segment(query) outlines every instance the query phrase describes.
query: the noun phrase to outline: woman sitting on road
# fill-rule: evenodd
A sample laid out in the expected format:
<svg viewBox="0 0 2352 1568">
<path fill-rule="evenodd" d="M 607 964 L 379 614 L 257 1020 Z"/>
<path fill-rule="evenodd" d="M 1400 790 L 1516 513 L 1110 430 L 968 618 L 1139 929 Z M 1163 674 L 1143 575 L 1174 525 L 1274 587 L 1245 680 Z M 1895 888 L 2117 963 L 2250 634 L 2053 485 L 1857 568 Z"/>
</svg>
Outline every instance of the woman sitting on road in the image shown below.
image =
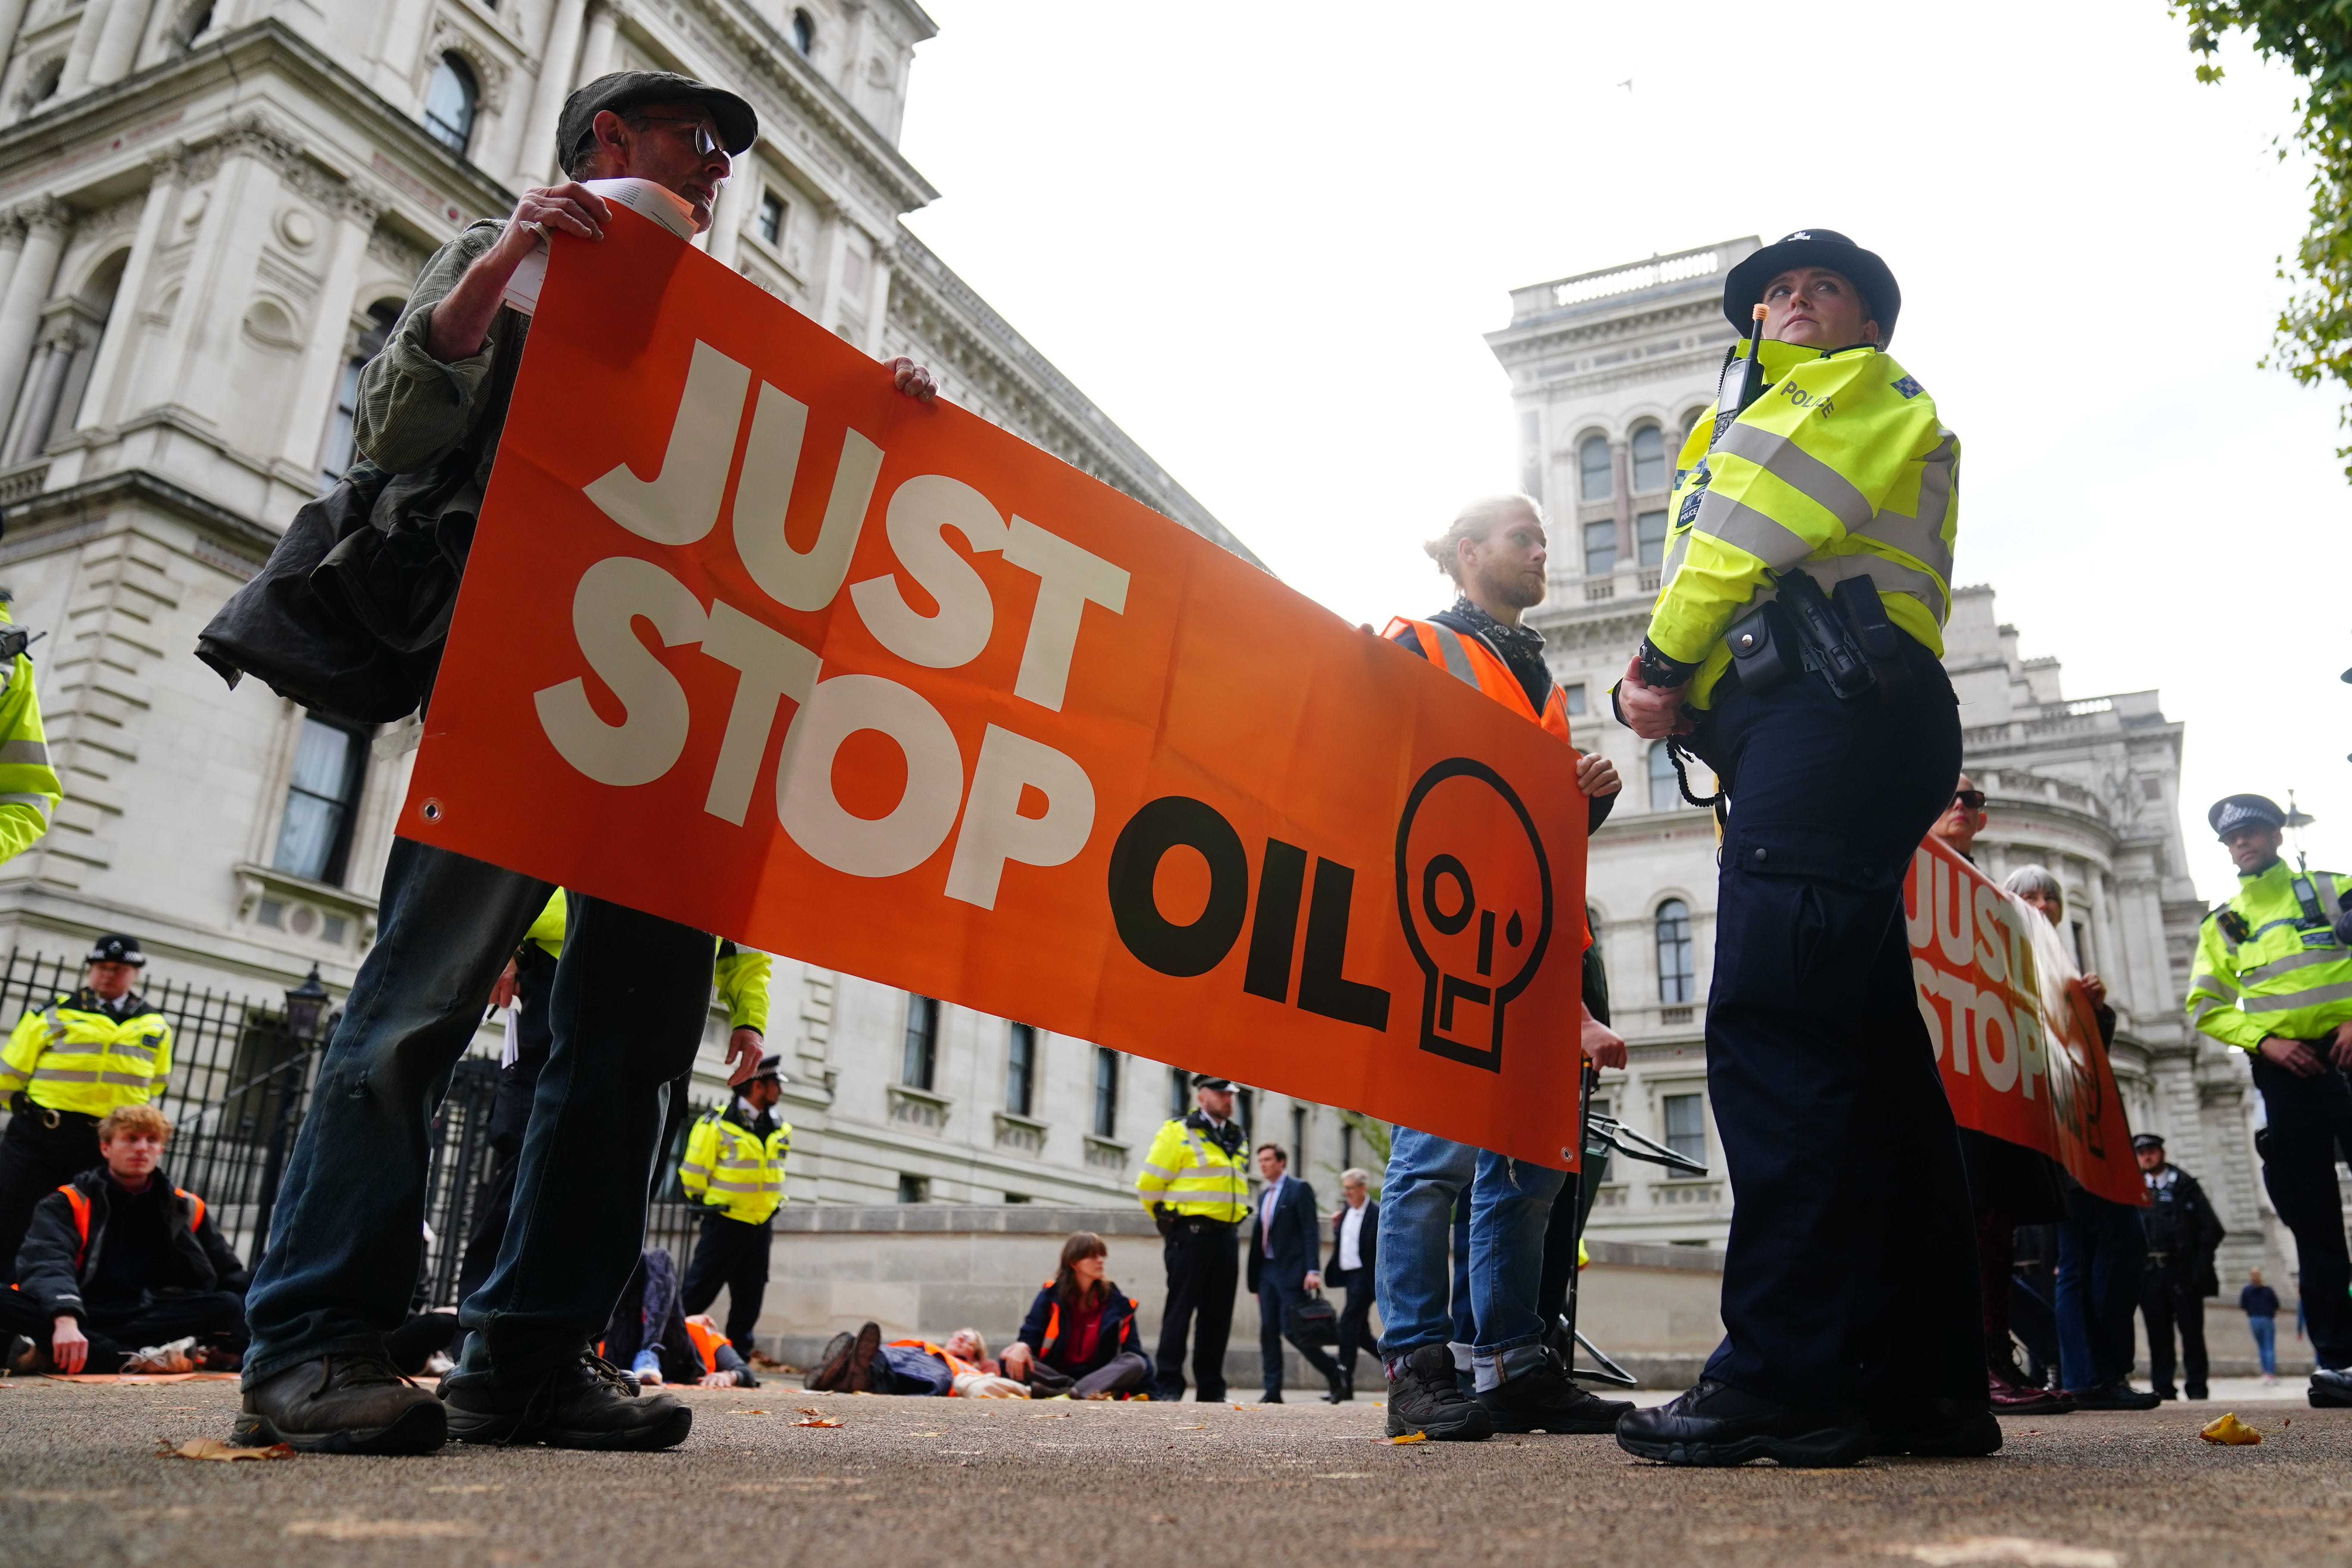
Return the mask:
<svg viewBox="0 0 2352 1568">
<path fill-rule="evenodd" d="M 1108 1247 L 1097 1235 L 1084 1232 L 1072 1235 L 1065 1243 L 1055 1278 L 1040 1289 L 1015 1339 L 1003 1355 L 1003 1375 L 1029 1385 L 1032 1398 L 1066 1394 L 1076 1398 L 1108 1399 L 1144 1385 L 1150 1367 L 1140 1350 L 1134 1302 L 1104 1278 Z"/>
</svg>

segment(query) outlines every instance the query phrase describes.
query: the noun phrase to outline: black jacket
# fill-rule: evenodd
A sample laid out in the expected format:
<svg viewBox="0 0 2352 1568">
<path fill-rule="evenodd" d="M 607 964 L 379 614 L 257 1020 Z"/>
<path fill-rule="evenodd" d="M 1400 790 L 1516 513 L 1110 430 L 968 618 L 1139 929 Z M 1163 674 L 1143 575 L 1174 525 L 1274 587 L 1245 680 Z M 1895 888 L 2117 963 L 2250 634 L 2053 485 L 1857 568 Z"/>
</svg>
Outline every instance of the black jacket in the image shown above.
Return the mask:
<svg viewBox="0 0 2352 1568">
<path fill-rule="evenodd" d="M 1018 1342 L 1027 1344 L 1035 1356 L 1076 1380 L 1101 1368 L 1122 1352 L 1143 1352 L 1135 1313 L 1138 1302 L 1123 1294 L 1114 1282 L 1105 1279 L 1106 1297 L 1093 1354 L 1083 1363 L 1073 1359 L 1072 1346 L 1064 1342 L 1060 1303 L 1050 1279 L 1041 1288 L 1015 1337 Z"/>
<path fill-rule="evenodd" d="M 2220 1289 L 2213 1257 L 2227 1232 L 2198 1181 L 2178 1167 L 2170 1167 L 2176 1176 L 2168 1193 L 2150 1188 L 2151 1206 L 2140 1211 L 2150 1250 L 2166 1254 L 2177 1278 L 2189 1278 L 2200 1297 L 2218 1296 Z"/>
<path fill-rule="evenodd" d="M 1317 1268 L 1318 1220 L 1313 1187 L 1297 1177 L 1284 1181 L 1276 1207 L 1271 1240 L 1271 1258 L 1266 1256 L 1266 1242 L 1261 1237 L 1263 1193 L 1255 1200 L 1249 1235 L 1246 1283 L 1253 1294 L 1259 1289 L 1262 1275 L 1268 1273 L 1294 1289 L 1299 1288 L 1307 1272 Z"/>
<path fill-rule="evenodd" d="M 105 1246 L 111 1191 L 106 1169 L 101 1165 L 75 1176 L 70 1183 L 89 1202 L 89 1237 L 86 1248 L 72 1203 L 62 1191 L 52 1191 L 37 1206 L 16 1260 L 18 1288 L 33 1299 L 46 1314 L 87 1317 L 81 1289 L 100 1265 Z M 244 1292 L 250 1275 L 221 1234 L 201 1199 L 172 1186 L 168 1175 L 159 1167 L 151 1178 L 166 1190 L 168 1247 L 163 1265 L 146 1289 L 149 1297 L 175 1292 Z"/>
<path fill-rule="evenodd" d="M 1376 1275 L 1380 1205 L 1378 1199 L 1367 1197 L 1359 1239 L 1359 1249 L 1366 1284 Z M 1344 1274 L 1340 1262 L 1341 1229 L 1347 1211 L 1343 1204 L 1342 1210 L 1330 1220 L 1331 1246 L 1328 1266 L 1323 1271 L 1328 1280 Z"/>
</svg>

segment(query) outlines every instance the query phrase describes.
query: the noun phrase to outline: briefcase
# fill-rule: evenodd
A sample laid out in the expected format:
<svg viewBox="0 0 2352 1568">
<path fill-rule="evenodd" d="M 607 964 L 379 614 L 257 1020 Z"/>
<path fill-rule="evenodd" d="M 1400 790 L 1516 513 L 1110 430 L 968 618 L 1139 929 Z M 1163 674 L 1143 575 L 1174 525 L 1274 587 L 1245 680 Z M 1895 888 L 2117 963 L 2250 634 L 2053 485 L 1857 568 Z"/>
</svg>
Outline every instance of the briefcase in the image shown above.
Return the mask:
<svg viewBox="0 0 2352 1568">
<path fill-rule="evenodd" d="M 1286 1309 L 1286 1334 L 1295 1344 L 1316 1347 L 1333 1346 L 1338 1343 L 1338 1312 L 1318 1289 L 1306 1300 Z"/>
</svg>

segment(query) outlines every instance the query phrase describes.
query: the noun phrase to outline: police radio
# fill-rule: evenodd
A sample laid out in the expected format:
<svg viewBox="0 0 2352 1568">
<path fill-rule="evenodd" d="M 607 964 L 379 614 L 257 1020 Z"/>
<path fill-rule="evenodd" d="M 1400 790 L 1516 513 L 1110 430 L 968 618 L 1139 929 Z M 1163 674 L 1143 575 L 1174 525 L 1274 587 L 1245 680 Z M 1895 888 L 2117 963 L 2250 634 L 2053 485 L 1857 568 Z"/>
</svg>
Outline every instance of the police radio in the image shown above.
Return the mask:
<svg viewBox="0 0 2352 1568">
<path fill-rule="evenodd" d="M 1754 306 L 1747 354 L 1741 357 L 1736 349 L 1728 353 L 1719 379 L 1716 417 L 1709 441 L 1710 448 L 1723 438 L 1732 424 L 1760 396 L 1764 386 L 1759 353 L 1762 329 L 1768 309 L 1759 302 Z"/>
</svg>

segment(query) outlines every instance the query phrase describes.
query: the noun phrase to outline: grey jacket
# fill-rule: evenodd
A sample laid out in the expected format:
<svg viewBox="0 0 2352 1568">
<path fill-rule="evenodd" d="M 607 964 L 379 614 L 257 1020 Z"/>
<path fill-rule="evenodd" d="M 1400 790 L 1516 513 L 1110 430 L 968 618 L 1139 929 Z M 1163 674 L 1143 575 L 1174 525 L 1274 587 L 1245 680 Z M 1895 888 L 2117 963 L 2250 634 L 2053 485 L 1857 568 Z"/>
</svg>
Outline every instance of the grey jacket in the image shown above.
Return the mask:
<svg viewBox="0 0 2352 1568">
<path fill-rule="evenodd" d="M 446 363 L 434 358 L 426 346 L 435 306 L 451 291 L 471 263 L 492 247 L 504 229 L 503 220 L 484 220 L 469 226 L 436 253 L 423 270 L 385 345 L 360 374 L 354 418 L 355 448 L 368 460 L 389 474 L 415 473 L 428 469 L 462 447 L 478 453 L 476 480 L 487 484 L 530 320 L 505 306 L 497 310 L 482 350 L 474 355 Z"/>
</svg>

